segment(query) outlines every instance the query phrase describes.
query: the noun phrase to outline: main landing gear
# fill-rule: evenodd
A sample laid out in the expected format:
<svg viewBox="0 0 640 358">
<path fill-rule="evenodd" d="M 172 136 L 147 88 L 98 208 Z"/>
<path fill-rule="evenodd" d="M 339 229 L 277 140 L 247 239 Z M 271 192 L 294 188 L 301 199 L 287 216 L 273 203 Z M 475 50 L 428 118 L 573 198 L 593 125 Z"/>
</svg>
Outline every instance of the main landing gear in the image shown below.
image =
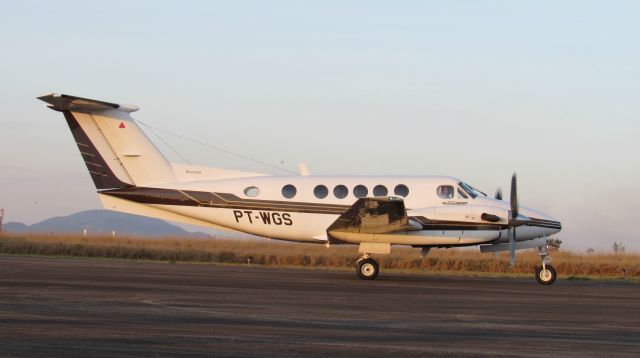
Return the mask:
<svg viewBox="0 0 640 358">
<path fill-rule="evenodd" d="M 370 257 L 370 254 L 364 254 L 362 258 L 359 259 L 356 263 L 356 271 L 358 275 L 361 279 L 368 280 L 373 280 L 378 276 L 379 272 L 379 265 L 375 260 Z"/>
<path fill-rule="evenodd" d="M 556 279 L 557 275 L 555 270 L 552 266 L 547 263 L 551 261 L 551 257 L 548 254 L 546 245 L 539 248 L 540 252 L 539 255 L 542 261 L 542 265 L 536 268 L 535 273 L 535 277 L 537 282 L 542 285 L 550 285 L 554 283 Z"/>
</svg>

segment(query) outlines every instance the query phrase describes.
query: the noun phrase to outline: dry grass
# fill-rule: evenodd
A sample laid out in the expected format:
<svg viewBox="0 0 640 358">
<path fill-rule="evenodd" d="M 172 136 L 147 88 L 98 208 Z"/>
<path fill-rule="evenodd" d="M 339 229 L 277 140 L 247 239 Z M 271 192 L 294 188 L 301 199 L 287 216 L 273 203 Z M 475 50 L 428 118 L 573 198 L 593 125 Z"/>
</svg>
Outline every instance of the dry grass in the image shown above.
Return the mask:
<svg viewBox="0 0 640 358">
<path fill-rule="evenodd" d="M 299 244 L 268 240 L 201 239 L 169 238 L 154 239 L 131 237 L 87 237 L 57 234 L 5 234 L 0 239 L 0 254 L 81 257 L 91 257 L 178 262 L 196 262 L 246 264 L 250 260 L 252 264 L 272 266 L 287 266 L 352 268 L 358 255 L 356 245 L 334 245 L 329 248 L 315 244 Z M 417 249 L 394 247 L 391 256 L 377 256 L 382 269 L 428 272 L 438 271 L 464 273 L 531 274 L 533 267 L 539 265 L 539 258 L 536 252 L 519 252 L 517 266 L 509 267 L 507 255 L 480 254 L 477 249 L 433 249 L 426 258 L 421 258 Z M 553 264 L 560 276 L 574 278 L 601 277 L 640 277 L 640 254 L 582 254 L 560 251 L 553 253 Z"/>
</svg>

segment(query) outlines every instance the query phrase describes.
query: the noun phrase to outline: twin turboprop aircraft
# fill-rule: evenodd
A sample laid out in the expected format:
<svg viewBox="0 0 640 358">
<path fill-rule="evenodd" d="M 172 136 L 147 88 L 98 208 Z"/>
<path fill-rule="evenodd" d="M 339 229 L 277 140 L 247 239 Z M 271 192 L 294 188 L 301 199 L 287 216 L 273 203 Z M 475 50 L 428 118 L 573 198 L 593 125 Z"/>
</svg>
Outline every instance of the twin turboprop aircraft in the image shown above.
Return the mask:
<svg viewBox="0 0 640 358">
<path fill-rule="evenodd" d="M 491 198 L 463 181 L 448 176 L 313 176 L 303 169 L 300 176 L 273 176 L 265 174 L 170 163 L 147 137 L 130 115 L 138 107 L 88 99 L 61 94 L 50 94 L 38 98 L 47 103 L 48 107 L 63 114 L 97 189 L 99 198 L 106 209 L 246 233 L 281 240 L 330 244 L 357 244 L 362 255 L 357 261 L 356 272 L 361 279 L 376 279 L 380 268 L 371 255 L 389 255 L 392 245 L 406 245 L 421 249 L 422 257 L 433 247 L 442 248 L 479 245 L 482 252 L 510 251 L 513 265 L 516 250 L 539 247 L 542 264 L 536 270 L 536 281 L 547 286 L 556 280 L 556 272 L 547 262 L 546 239 L 561 230 L 560 222 L 536 210 L 518 206 L 515 174 L 512 181 L 510 202 L 501 201 L 501 197 Z"/>
</svg>

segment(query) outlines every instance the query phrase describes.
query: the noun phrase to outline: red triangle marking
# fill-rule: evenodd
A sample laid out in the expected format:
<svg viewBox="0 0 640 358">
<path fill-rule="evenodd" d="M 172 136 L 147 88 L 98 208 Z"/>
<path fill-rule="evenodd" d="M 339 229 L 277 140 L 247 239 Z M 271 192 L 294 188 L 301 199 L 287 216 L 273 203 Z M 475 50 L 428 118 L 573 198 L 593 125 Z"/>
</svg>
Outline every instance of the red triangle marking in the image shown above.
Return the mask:
<svg viewBox="0 0 640 358">
<path fill-rule="evenodd" d="M 126 128 L 124 122 L 121 122 L 118 128 Z"/>
</svg>

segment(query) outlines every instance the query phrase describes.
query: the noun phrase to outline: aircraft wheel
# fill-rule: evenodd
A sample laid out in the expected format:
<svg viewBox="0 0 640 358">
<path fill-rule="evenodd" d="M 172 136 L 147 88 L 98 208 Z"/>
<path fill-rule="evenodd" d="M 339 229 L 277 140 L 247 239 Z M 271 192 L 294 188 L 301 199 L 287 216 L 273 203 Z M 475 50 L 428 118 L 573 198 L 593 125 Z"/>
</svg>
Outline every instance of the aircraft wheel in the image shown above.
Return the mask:
<svg viewBox="0 0 640 358">
<path fill-rule="evenodd" d="M 373 280 L 378 276 L 379 272 L 379 268 L 378 264 L 374 259 L 368 258 L 369 259 L 364 259 L 358 262 L 356 270 L 358 275 L 361 279 L 368 280 Z"/>
<path fill-rule="evenodd" d="M 556 273 L 555 269 L 551 266 L 549 265 L 545 265 L 545 269 L 544 270 L 542 266 L 537 267 L 535 273 L 536 271 L 536 279 L 539 284 L 544 285 L 550 285 L 554 283 L 556 279 Z"/>
</svg>

